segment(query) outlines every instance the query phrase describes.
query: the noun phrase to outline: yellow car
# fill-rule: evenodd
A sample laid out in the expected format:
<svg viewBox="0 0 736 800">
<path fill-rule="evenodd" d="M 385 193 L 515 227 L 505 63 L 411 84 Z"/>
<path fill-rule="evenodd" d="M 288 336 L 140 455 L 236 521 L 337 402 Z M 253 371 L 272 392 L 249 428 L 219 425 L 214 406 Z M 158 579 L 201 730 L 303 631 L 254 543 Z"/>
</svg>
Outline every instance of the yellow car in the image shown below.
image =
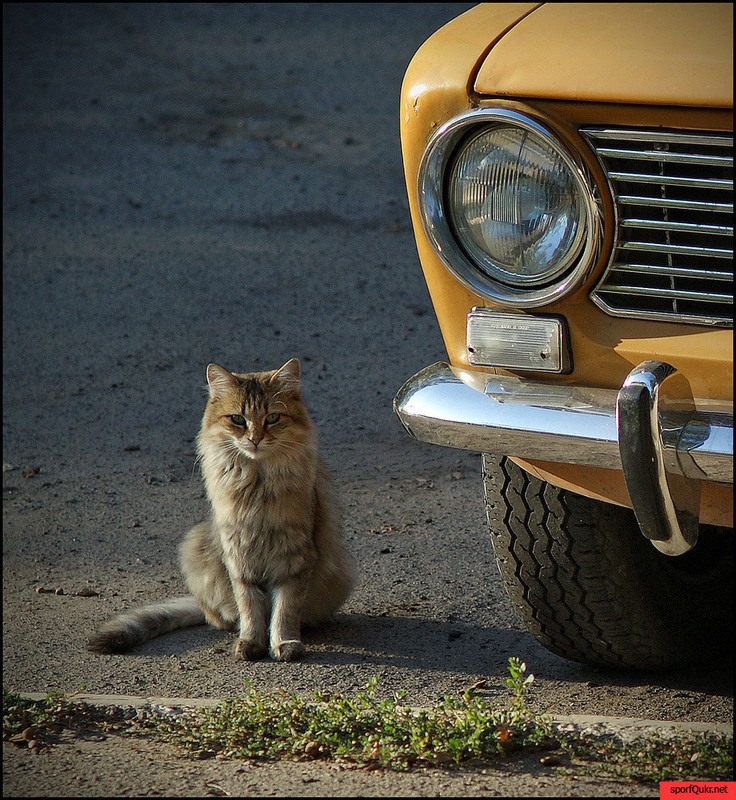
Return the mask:
<svg viewBox="0 0 736 800">
<path fill-rule="evenodd" d="M 552 652 L 583 663 L 645 669 L 673 667 L 706 658 L 731 647 L 733 626 L 732 77 L 732 4 L 490 3 L 474 7 L 435 33 L 417 52 L 405 75 L 401 99 L 401 140 L 410 207 L 419 256 L 449 359 L 427 367 L 406 382 L 393 402 L 406 431 L 421 441 L 480 452 L 489 525 L 498 567 L 514 604 L 531 633 Z"/>
</svg>

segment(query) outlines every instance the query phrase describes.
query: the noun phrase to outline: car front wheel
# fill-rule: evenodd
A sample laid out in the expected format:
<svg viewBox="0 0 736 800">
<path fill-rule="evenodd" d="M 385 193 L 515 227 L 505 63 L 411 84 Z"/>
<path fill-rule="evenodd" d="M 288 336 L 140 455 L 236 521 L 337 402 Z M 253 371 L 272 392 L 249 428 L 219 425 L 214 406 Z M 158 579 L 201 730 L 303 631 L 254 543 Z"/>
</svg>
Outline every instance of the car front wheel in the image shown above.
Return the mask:
<svg viewBox="0 0 736 800">
<path fill-rule="evenodd" d="M 549 650 L 568 659 L 598 666 L 649 669 L 678 667 L 708 659 L 731 648 L 733 633 L 732 581 L 733 569 L 733 538 L 730 529 L 702 526 L 697 546 L 684 555 L 672 557 L 661 554 L 642 535 L 631 510 L 580 496 L 533 477 L 507 458 L 483 455 L 483 475 L 487 516 L 497 564 L 509 595 L 528 630 Z"/>
</svg>

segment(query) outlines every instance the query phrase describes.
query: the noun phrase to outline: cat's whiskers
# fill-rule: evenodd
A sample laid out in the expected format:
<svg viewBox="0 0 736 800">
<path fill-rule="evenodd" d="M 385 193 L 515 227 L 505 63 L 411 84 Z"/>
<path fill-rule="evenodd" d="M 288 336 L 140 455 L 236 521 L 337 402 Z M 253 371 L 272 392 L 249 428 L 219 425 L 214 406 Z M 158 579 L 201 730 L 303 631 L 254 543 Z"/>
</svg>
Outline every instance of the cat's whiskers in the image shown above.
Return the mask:
<svg viewBox="0 0 736 800">
<path fill-rule="evenodd" d="M 202 453 L 196 453 L 191 469 L 189 480 L 189 485 L 191 486 L 193 480 L 197 469 L 199 466 L 201 469 Z"/>
<path fill-rule="evenodd" d="M 304 454 L 305 450 L 304 444 L 296 442 L 291 442 L 283 440 L 278 440 L 271 445 L 273 449 L 287 454 L 290 453 Z"/>
</svg>

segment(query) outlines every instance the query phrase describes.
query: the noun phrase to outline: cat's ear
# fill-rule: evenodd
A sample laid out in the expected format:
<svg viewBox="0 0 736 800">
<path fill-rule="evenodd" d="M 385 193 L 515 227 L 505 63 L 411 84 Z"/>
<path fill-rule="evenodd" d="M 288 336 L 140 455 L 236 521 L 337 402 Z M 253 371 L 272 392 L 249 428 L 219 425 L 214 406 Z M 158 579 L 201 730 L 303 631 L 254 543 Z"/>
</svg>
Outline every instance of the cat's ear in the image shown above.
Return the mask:
<svg viewBox="0 0 736 800">
<path fill-rule="evenodd" d="M 210 363 L 207 367 L 206 373 L 210 394 L 213 397 L 219 393 L 232 386 L 234 381 L 234 377 L 229 371 L 215 363 Z"/>
<path fill-rule="evenodd" d="M 300 363 L 297 358 L 292 358 L 272 375 L 271 381 L 277 381 L 289 388 L 299 389 Z"/>
</svg>

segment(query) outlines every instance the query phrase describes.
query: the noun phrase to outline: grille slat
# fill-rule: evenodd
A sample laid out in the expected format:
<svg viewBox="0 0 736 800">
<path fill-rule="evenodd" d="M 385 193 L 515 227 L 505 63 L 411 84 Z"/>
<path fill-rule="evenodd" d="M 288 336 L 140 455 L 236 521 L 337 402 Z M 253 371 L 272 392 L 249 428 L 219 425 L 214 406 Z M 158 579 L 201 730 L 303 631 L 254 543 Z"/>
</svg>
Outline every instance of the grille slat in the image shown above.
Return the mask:
<svg viewBox="0 0 736 800">
<path fill-rule="evenodd" d="M 599 147 L 597 151 L 599 156 L 607 157 L 624 158 L 632 160 L 651 161 L 661 160 L 670 163 L 693 164 L 712 166 L 721 166 L 726 167 L 730 166 L 730 158 L 723 156 L 716 156 L 697 154 L 685 154 L 650 150 L 634 151 L 622 149 Z"/>
<path fill-rule="evenodd" d="M 733 142 L 732 137 L 726 135 L 694 133 L 689 134 L 678 131 L 648 130 L 642 129 L 616 129 L 592 128 L 581 132 L 594 134 L 596 139 L 604 141 L 608 140 L 623 141 L 627 144 L 634 142 L 646 142 L 660 145 L 672 142 L 680 145 L 685 144 L 698 146 L 702 144 L 704 137 L 707 137 L 708 144 L 712 146 L 720 146 L 730 148 Z"/>
<path fill-rule="evenodd" d="M 635 219 L 625 219 L 620 222 L 622 227 L 641 229 L 658 230 L 668 230 L 692 233 L 706 233 L 718 236 L 733 236 L 733 227 L 729 226 L 720 226 L 681 222 Z"/>
<path fill-rule="evenodd" d="M 711 189 L 719 189 L 725 191 L 732 189 L 732 182 L 728 180 L 710 180 L 697 178 L 660 175 L 660 176 L 645 173 L 625 172 L 619 172 L 613 171 L 608 173 L 611 180 L 623 182 L 652 184 L 656 177 L 656 183 L 662 186 L 668 186 Z"/>
<path fill-rule="evenodd" d="M 608 291 L 613 294 L 630 294 L 642 296 L 646 296 L 665 297 L 673 299 L 692 300 L 701 300 L 705 302 L 719 303 L 728 301 L 729 295 L 704 295 L 698 292 L 690 292 L 678 290 L 662 289 L 653 289 L 637 286 L 612 286 Z"/>
<path fill-rule="evenodd" d="M 711 270 L 700 270 L 677 267 L 619 263 L 616 267 L 617 271 L 624 272 L 637 272 L 648 274 L 671 275 L 675 277 L 711 280 L 730 281 L 732 277 L 731 273 Z"/>
<path fill-rule="evenodd" d="M 714 203 L 702 201 L 693 201 L 648 197 L 629 195 L 619 195 L 617 198 L 619 205 L 638 205 L 654 207 L 665 207 L 677 210 L 689 210 L 731 214 L 734 211 L 732 205 L 727 203 Z"/>
<path fill-rule="evenodd" d="M 631 241 L 620 244 L 620 249 L 643 251 L 654 253 L 659 253 L 719 257 L 727 258 L 732 251 L 718 248 L 710 248 L 647 242 Z"/>
<path fill-rule="evenodd" d="M 689 132 L 586 128 L 581 131 L 596 152 L 610 180 L 617 208 L 619 226 L 615 250 L 607 272 L 591 294 L 592 299 L 607 312 L 618 315 L 732 327 L 733 290 L 733 225 L 723 214 L 733 214 L 732 189 L 733 140 L 729 136 Z"/>
</svg>

